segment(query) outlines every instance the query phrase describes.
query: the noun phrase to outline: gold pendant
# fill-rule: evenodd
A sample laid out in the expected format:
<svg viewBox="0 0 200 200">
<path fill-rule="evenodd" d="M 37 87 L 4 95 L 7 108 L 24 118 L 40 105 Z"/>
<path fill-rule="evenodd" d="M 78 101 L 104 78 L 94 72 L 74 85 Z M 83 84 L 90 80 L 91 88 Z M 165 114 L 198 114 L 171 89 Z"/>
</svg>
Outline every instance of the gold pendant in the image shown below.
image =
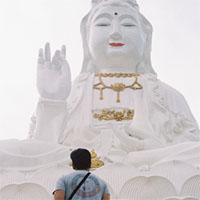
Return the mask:
<svg viewBox="0 0 200 200">
<path fill-rule="evenodd" d="M 100 90 L 100 95 L 99 99 L 102 100 L 103 100 L 103 89 L 110 89 L 117 92 L 117 96 L 116 101 L 118 104 L 120 101 L 120 92 L 121 92 L 125 89 L 129 88 L 133 90 L 143 89 L 141 88 L 143 88 L 141 84 L 139 83 L 138 82 L 138 74 L 125 74 L 121 73 L 111 74 L 113 73 L 105 74 L 107 73 L 101 73 L 94 75 L 99 77 L 99 83 L 95 84 L 94 84 L 93 88 L 99 90 Z M 108 86 L 103 82 L 102 77 L 110 77 L 108 78 L 117 77 L 117 78 L 124 77 L 122 78 L 131 77 L 135 77 L 135 81 L 130 85 L 126 85 L 122 83 L 116 83 L 109 86 Z M 99 87 L 100 86 L 102 87 Z"/>
</svg>

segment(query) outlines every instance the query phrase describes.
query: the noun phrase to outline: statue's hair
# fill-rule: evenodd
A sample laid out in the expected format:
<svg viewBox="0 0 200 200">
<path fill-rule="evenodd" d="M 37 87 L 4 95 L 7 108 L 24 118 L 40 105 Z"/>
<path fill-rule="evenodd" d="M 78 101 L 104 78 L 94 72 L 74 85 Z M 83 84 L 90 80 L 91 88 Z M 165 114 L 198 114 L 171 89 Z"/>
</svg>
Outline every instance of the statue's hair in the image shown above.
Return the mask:
<svg viewBox="0 0 200 200">
<path fill-rule="evenodd" d="M 89 13 L 91 13 L 88 16 L 87 23 L 88 29 L 90 25 L 90 22 L 96 12 L 102 7 L 104 7 L 108 5 L 115 6 L 121 6 L 130 7 L 130 4 L 132 8 L 137 8 L 138 10 L 138 4 L 133 0 L 111 0 L 113 1 L 109 0 L 95 0 L 96 3 L 94 3 L 93 2 L 92 7 Z"/>
<path fill-rule="evenodd" d="M 102 3 L 104 1 L 105 2 L 109 0 L 93 0 L 91 1 L 92 5 L 92 6 Z M 136 0 L 123 0 L 123 2 L 129 2 L 133 4 L 137 4 Z"/>
<path fill-rule="evenodd" d="M 95 68 L 94 63 L 91 62 L 92 60 L 90 52 L 88 45 L 88 36 L 89 30 L 91 23 L 90 23 L 94 15 L 98 10 L 104 6 L 110 5 L 113 6 L 123 6 L 128 7 L 132 9 L 137 13 L 140 24 L 143 32 L 145 36 L 145 47 L 142 60 L 140 61 L 137 67 L 137 73 L 151 73 L 155 74 L 155 72 L 152 67 L 151 65 L 151 61 L 150 56 L 151 51 L 152 31 L 152 27 L 149 21 L 140 13 L 138 3 L 134 0 L 92 0 L 92 7 L 91 9 L 86 16 L 82 19 L 81 24 L 81 32 L 83 44 L 84 58 L 83 62 L 82 71 L 83 72 L 89 71 L 94 72 Z"/>
</svg>

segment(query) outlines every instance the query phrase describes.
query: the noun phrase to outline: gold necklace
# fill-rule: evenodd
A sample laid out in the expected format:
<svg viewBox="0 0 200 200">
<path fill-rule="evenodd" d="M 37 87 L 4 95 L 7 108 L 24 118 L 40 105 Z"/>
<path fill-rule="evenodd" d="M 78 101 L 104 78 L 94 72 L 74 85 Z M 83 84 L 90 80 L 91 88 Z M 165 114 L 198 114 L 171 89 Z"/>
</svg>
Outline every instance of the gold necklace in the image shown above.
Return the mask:
<svg viewBox="0 0 200 200">
<path fill-rule="evenodd" d="M 103 100 L 103 90 L 106 89 L 112 89 L 112 90 L 117 92 L 117 98 L 116 102 L 120 102 L 120 92 L 127 88 L 134 90 L 142 89 L 143 88 L 141 84 L 139 83 L 138 82 L 138 78 L 139 74 L 129 73 L 131 74 L 115 73 L 99 73 L 94 75 L 99 78 L 99 83 L 95 84 L 94 84 L 93 88 L 99 90 L 100 90 L 100 100 Z M 135 78 L 134 82 L 130 85 L 126 85 L 122 83 L 115 83 L 108 86 L 103 82 L 102 77 L 108 77 L 110 78 L 115 77 L 119 78 L 122 77 L 124 78 L 129 77 L 133 77 Z M 98 87 L 99 86 L 101 87 Z"/>
</svg>

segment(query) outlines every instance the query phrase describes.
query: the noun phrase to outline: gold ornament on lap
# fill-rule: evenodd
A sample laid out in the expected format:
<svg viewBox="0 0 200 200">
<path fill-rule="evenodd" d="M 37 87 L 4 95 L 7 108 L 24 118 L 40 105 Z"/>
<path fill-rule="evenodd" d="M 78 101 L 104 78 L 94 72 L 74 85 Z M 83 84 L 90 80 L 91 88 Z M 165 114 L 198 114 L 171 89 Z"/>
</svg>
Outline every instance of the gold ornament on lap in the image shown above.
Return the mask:
<svg viewBox="0 0 200 200">
<path fill-rule="evenodd" d="M 112 90 L 117 92 L 117 97 L 116 102 L 120 103 L 120 91 L 121 93 L 124 89 L 129 88 L 133 90 L 143 89 L 141 88 L 143 88 L 141 84 L 139 83 L 138 82 L 138 74 L 132 74 L 114 73 L 99 73 L 94 75 L 99 77 L 99 83 L 95 84 L 94 84 L 93 88 L 99 90 L 100 90 L 100 100 L 103 100 L 103 90 L 106 89 L 112 89 Z M 115 77 L 119 78 L 122 77 L 124 78 L 129 77 L 135 77 L 134 83 L 130 85 L 126 85 L 122 83 L 115 83 L 108 86 L 103 82 L 102 77 L 106 77 L 110 78 Z"/>
<path fill-rule="evenodd" d="M 102 113 L 100 114 L 96 114 L 96 113 L 93 115 L 95 119 L 96 118 L 100 120 L 113 120 L 117 121 L 128 120 L 132 120 L 134 116 L 134 110 L 123 110 L 122 112 L 113 110 L 102 110 Z"/>
<path fill-rule="evenodd" d="M 95 150 L 91 150 L 90 152 L 92 160 L 91 161 L 91 168 L 99 168 L 103 166 L 104 166 L 104 162 L 99 159 L 101 158 L 96 156 L 98 155 L 93 151 Z"/>
</svg>

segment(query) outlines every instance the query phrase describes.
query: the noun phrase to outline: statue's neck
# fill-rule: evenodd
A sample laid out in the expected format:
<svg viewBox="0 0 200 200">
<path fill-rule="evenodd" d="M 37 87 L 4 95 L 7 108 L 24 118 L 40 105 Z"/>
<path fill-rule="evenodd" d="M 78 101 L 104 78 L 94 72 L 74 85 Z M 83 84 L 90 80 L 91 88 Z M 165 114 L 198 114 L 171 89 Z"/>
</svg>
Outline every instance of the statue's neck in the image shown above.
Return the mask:
<svg viewBox="0 0 200 200">
<path fill-rule="evenodd" d="M 108 68 L 99 69 L 98 68 L 97 73 L 136 73 L 136 68 L 135 67 L 131 68 L 121 67 L 110 67 Z"/>
</svg>

